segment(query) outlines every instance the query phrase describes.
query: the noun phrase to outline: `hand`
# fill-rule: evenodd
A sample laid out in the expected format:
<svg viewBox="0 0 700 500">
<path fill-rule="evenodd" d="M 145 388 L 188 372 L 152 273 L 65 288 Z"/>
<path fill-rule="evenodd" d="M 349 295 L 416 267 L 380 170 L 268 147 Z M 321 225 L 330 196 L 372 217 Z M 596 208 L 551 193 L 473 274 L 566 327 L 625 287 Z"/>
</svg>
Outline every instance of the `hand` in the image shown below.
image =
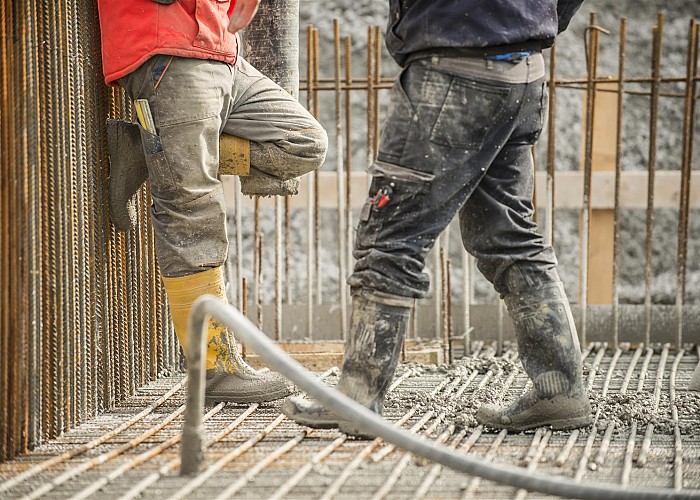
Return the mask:
<svg viewBox="0 0 700 500">
<path fill-rule="evenodd" d="M 228 28 L 228 32 L 235 33 L 244 28 L 247 27 L 254 17 L 257 12 L 260 0 L 236 0 L 235 6 L 231 14 Z"/>
</svg>

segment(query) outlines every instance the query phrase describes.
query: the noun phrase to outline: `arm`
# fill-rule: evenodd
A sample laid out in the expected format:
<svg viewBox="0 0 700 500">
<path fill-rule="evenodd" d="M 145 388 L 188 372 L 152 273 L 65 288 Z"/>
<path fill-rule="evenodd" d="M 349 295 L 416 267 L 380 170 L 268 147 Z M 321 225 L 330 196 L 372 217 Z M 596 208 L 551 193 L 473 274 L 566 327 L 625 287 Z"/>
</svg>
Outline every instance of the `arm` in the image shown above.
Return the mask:
<svg viewBox="0 0 700 500">
<path fill-rule="evenodd" d="M 235 6 L 230 16 L 230 21 L 228 27 L 228 32 L 235 33 L 248 26 L 257 12 L 260 0 L 235 0 Z"/>
<path fill-rule="evenodd" d="M 558 23 L 558 32 L 560 33 L 567 28 L 571 20 L 583 2 L 583 0 L 559 0 L 557 5 Z"/>
</svg>

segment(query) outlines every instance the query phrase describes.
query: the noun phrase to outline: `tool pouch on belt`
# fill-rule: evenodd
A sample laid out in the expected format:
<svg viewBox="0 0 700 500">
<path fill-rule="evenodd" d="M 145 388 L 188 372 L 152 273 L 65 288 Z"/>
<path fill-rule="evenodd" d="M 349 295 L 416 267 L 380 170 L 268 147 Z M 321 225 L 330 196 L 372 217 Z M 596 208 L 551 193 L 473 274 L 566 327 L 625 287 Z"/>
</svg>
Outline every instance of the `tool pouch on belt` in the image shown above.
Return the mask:
<svg viewBox="0 0 700 500">
<path fill-rule="evenodd" d="M 109 207 L 111 220 L 117 230 L 127 232 L 135 225 L 137 217 L 135 203 L 133 197 L 149 176 L 142 143 L 140 128 L 138 124 L 121 120 L 107 120 L 107 143 L 110 166 L 109 181 Z"/>
</svg>

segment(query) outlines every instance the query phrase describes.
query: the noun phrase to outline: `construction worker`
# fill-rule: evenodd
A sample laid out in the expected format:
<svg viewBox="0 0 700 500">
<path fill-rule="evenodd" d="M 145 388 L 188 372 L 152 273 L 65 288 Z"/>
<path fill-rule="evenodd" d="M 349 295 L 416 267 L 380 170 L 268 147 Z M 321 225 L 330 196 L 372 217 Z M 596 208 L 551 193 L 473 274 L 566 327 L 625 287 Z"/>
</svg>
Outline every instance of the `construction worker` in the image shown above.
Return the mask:
<svg viewBox="0 0 700 500">
<path fill-rule="evenodd" d="M 275 195 L 295 193 L 299 176 L 322 166 L 327 147 L 327 135 L 321 126 L 293 97 L 238 56 L 239 43 L 237 31 L 248 25 L 257 10 L 259 0 L 131 0 L 127 2 L 98 0 L 105 83 L 123 87 L 134 103 L 148 103 L 138 109 L 141 122 L 137 156 L 144 157 L 152 195 L 151 220 L 154 231 L 156 253 L 176 333 L 184 349 L 188 314 L 195 299 L 208 293 L 225 300 L 222 271 L 228 248 L 223 190 L 217 175 L 219 167 L 219 139 L 222 132 L 236 137 L 241 156 L 250 158 L 250 176 L 240 178 L 245 195 Z M 293 391 L 293 384 L 276 374 L 254 371 L 239 355 L 232 333 L 214 320 L 209 325 L 207 356 L 206 397 L 209 402 L 263 402 L 285 397 Z M 115 151 L 110 164 L 110 197 L 119 196 L 120 182 L 132 185 L 123 191 L 133 194 L 142 179 L 138 162 L 124 163 Z M 122 229 L 129 229 L 128 220 L 122 220 Z"/>
<path fill-rule="evenodd" d="M 354 253 L 356 264 L 348 281 L 354 298 L 350 329 L 338 389 L 380 415 L 386 392 L 394 373 L 414 301 L 427 295 L 430 277 L 424 272 L 425 256 L 456 214 L 459 218 L 463 243 L 484 275 L 503 298 L 515 327 L 521 361 L 532 382 L 532 389 L 507 407 L 486 405 L 478 409 L 475 419 L 486 426 L 517 431 L 548 425 L 559 430 L 590 425 L 591 409 L 583 386 L 580 348 L 567 297 L 557 271 L 554 250 L 543 241 L 533 221 L 533 162 L 531 151 L 545 124 L 548 106 L 543 51 L 567 25 L 582 1 L 530 0 L 403 0 L 390 3 L 390 14 L 385 46 L 403 69 L 392 91 L 391 104 L 383 128 L 377 158 L 368 169 L 373 176 L 368 199 L 361 212 Z M 363 435 L 356 426 L 337 417 L 317 403 L 295 396 L 284 402 L 283 412 L 299 423 L 316 428 L 338 428 L 347 434 Z"/>
</svg>

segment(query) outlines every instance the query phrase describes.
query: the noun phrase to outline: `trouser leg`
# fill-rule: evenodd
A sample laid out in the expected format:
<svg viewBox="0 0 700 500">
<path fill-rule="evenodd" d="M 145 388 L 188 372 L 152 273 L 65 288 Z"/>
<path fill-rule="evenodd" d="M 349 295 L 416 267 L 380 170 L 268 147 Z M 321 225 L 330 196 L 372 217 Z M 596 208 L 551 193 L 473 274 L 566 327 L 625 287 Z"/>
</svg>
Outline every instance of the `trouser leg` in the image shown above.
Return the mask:
<svg viewBox="0 0 700 500">
<path fill-rule="evenodd" d="M 545 425 L 560 429 L 568 429 L 588 425 L 591 421 L 590 405 L 582 383 L 581 351 L 568 300 L 556 269 L 556 259 L 552 248 L 544 243 L 533 221 L 532 191 L 533 173 L 530 146 L 526 141 L 519 141 L 516 134 L 503 148 L 486 175 L 460 212 L 462 236 L 466 248 L 476 257 L 478 267 L 503 297 L 513 324 L 523 367 L 533 383 L 533 389 L 507 407 L 486 405 L 478 410 L 476 417 L 481 424 L 518 431 Z"/>
<path fill-rule="evenodd" d="M 156 131 L 152 133 L 143 129 L 141 133 L 153 200 L 151 219 L 154 230 L 156 253 L 169 301 L 176 332 L 183 346 L 187 346 L 187 317 L 193 302 L 202 294 L 211 294 L 225 300 L 221 267 L 225 260 L 228 246 L 226 234 L 225 208 L 222 187 L 217 175 L 219 160 L 219 138 L 224 120 L 231 105 L 231 91 L 233 83 L 233 67 L 224 63 L 196 59 L 172 58 L 163 75 L 169 57 L 157 56 L 120 81 L 133 100 L 144 99 L 148 100 Z M 250 367 L 238 356 L 233 335 L 217 321 L 211 321 L 208 329 L 206 397 L 209 401 L 262 402 L 286 396 L 293 390 L 293 385 L 276 374 L 261 374 Z"/>
<path fill-rule="evenodd" d="M 154 230 L 156 252 L 162 274 L 167 277 L 182 276 L 221 266 L 226 258 L 228 243 L 226 235 L 225 206 L 222 186 L 217 177 L 219 157 L 219 135 L 231 102 L 231 90 L 233 82 L 233 67 L 222 62 L 174 57 L 161 80 L 160 77 L 170 56 L 157 56 L 120 81 L 132 99 L 148 99 L 157 134 L 141 130 L 152 195 L 151 220 Z"/>
<path fill-rule="evenodd" d="M 232 95 L 232 104 L 225 123 L 224 132 L 250 141 L 251 176 L 240 177 L 244 194 L 285 194 L 272 192 L 276 189 L 296 189 L 297 181 L 291 182 L 295 178 L 319 168 L 324 161 L 327 148 L 327 134 L 315 118 L 290 94 L 257 70 L 244 59 L 239 57 L 236 67 L 236 75 Z M 268 191 L 259 193 L 255 190 Z"/>
</svg>

